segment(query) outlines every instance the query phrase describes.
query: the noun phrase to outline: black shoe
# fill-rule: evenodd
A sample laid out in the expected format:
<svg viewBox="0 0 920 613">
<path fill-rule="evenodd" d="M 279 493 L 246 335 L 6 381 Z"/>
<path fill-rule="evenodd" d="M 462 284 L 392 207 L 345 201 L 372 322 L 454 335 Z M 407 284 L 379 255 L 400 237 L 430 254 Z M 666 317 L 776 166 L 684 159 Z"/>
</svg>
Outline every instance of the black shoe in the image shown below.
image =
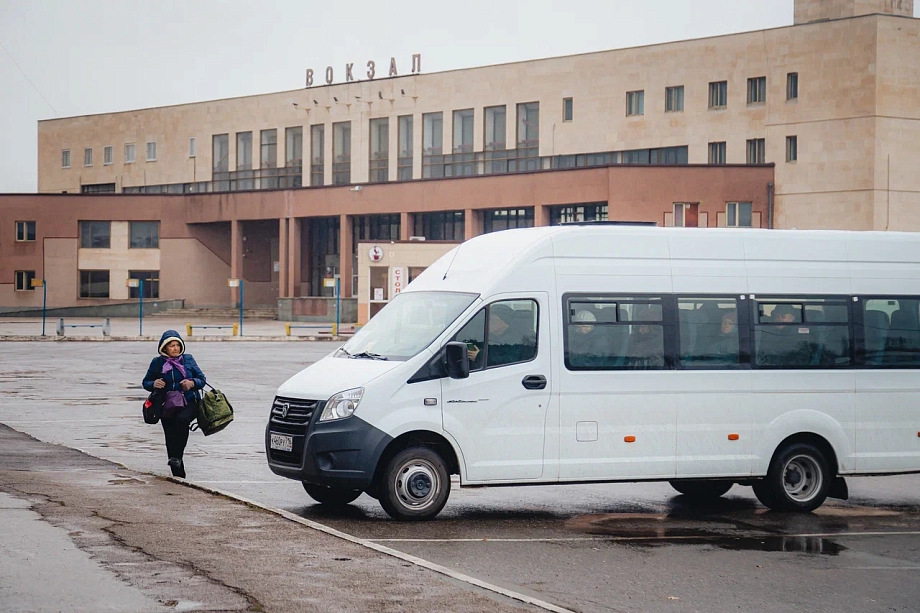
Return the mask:
<svg viewBox="0 0 920 613">
<path fill-rule="evenodd" d="M 168 461 L 168 465 L 169 465 L 171 469 L 172 475 L 176 477 L 185 478 L 186 476 L 182 459 L 178 458 L 174 458 L 170 457 Z"/>
</svg>

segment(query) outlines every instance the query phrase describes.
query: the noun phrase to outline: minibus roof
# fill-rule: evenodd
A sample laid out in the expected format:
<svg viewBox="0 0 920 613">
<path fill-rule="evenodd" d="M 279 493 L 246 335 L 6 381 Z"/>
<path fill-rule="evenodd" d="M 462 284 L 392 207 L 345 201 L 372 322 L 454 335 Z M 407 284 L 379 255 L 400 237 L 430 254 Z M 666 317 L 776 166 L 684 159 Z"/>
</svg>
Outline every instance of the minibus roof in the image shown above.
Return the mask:
<svg viewBox="0 0 920 613">
<path fill-rule="evenodd" d="M 920 267 L 920 233 L 856 231 L 804 230 L 773 230 L 742 228 L 711 228 L 707 229 L 585 224 L 503 230 L 474 237 L 447 253 L 409 284 L 405 291 L 458 291 L 485 294 L 534 288 L 534 275 L 553 275 L 562 271 L 557 265 L 567 260 L 569 270 L 579 262 L 640 260 L 661 262 L 662 267 L 677 260 L 710 261 L 715 265 L 725 262 L 741 263 L 748 262 L 826 262 L 838 266 L 853 262 L 911 268 L 908 278 L 915 278 Z"/>
</svg>

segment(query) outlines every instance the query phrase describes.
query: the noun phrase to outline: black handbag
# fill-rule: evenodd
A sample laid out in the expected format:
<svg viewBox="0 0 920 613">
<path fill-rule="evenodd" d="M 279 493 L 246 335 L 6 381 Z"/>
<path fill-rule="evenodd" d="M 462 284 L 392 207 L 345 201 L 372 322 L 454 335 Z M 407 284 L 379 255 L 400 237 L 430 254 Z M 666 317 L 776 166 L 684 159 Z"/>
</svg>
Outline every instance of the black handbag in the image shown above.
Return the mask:
<svg viewBox="0 0 920 613">
<path fill-rule="evenodd" d="M 143 417 L 146 424 L 154 424 L 158 423 L 162 416 L 163 409 L 164 395 L 157 391 L 151 392 L 143 404 Z"/>
</svg>

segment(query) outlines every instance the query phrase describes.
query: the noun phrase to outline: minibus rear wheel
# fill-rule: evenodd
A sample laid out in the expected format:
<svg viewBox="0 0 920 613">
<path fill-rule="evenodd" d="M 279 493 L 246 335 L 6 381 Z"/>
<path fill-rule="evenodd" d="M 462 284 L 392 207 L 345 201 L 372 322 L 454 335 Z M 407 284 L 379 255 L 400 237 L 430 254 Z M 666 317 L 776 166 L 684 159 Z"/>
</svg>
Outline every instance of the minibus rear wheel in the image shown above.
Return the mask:
<svg viewBox="0 0 920 613">
<path fill-rule="evenodd" d="M 451 484 L 446 463 L 437 452 L 427 447 L 415 446 L 400 451 L 390 460 L 381 474 L 378 492 L 378 499 L 385 512 L 398 521 L 418 521 L 431 519 L 437 515 L 446 503 L 449 496 Z"/>
<path fill-rule="evenodd" d="M 753 491 L 760 502 L 775 511 L 810 512 L 822 505 L 826 499 L 834 480 L 834 476 L 830 474 L 829 464 L 823 452 L 813 445 L 806 443 L 791 443 L 780 449 L 773 457 L 766 477 L 753 485 Z"/>
<path fill-rule="evenodd" d="M 734 484 L 732 481 L 716 480 L 673 480 L 669 482 L 674 489 L 688 498 L 694 501 L 702 501 L 713 500 L 722 496 L 729 491 Z"/>
<path fill-rule="evenodd" d="M 342 488 L 336 488 L 305 482 L 303 482 L 303 486 L 307 494 L 314 500 L 319 503 L 331 506 L 344 506 L 354 501 L 361 495 L 362 491 Z"/>
</svg>

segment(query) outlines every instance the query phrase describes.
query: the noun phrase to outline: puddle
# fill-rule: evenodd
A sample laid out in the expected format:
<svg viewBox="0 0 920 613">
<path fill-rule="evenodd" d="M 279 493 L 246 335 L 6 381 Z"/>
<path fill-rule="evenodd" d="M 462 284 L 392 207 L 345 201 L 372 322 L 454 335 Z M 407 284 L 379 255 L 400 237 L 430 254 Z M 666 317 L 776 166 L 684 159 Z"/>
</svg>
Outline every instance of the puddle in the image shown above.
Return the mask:
<svg viewBox="0 0 920 613">
<path fill-rule="evenodd" d="M 666 537 L 651 539 L 635 539 L 631 538 L 615 539 L 615 543 L 633 547 L 654 548 L 663 546 L 684 545 L 708 546 L 731 551 L 792 552 L 836 556 L 847 548 L 826 538 L 817 537 L 779 536 L 747 537 L 706 536 L 698 535 L 683 537 Z"/>
</svg>

